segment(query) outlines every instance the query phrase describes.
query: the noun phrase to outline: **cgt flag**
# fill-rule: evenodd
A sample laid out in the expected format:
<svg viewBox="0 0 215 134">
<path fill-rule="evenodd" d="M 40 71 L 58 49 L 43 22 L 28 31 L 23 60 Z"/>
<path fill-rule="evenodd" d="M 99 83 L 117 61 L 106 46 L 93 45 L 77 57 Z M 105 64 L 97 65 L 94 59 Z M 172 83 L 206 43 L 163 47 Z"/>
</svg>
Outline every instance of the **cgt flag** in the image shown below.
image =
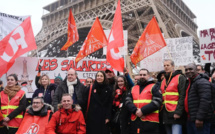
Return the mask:
<svg viewBox="0 0 215 134">
<path fill-rule="evenodd" d="M 152 55 L 153 54 L 162 48 L 166 46 L 166 43 L 161 33 L 160 29 L 158 25 L 155 17 L 153 17 L 151 21 L 150 21 L 142 34 L 135 47 L 130 57 L 133 64 L 136 66 L 136 64 L 148 56 Z"/>
<path fill-rule="evenodd" d="M 105 35 L 102 27 L 98 18 L 97 17 L 92 27 L 81 48 L 75 60 L 76 64 L 77 63 L 82 59 L 88 55 L 104 47 L 105 46 L 107 46 L 107 39 Z"/>
<path fill-rule="evenodd" d="M 72 13 L 72 12 L 71 8 L 70 11 L 68 21 L 68 35 L 67 39 L 68 37 L 66 44 L 60 49 L 63 50 L 67 50 L 68 48 L 69 47 L 73 44 L 79 40 L 79 37 L 76 25 L 75 20 Z"/>
<path fill-rule="evenodd" d="M 118 2 L 118 3 L 115 14 L 111 31 L 109 35 L 107 49 L 107 62 L 109 62 L 112 67 L 113 68 L 118 71 L 121 72 L 123 72 L 124 66 L 124 60 L 119 51 L 119 47 L 123 47 L 124 46 L 123 33 L 122 18 L 121 13 L 120 0 Z"/>
<path fill-rule="evenodd" d="M 38 49 L 37 48 L 33 32 L 31 24 L 30 17 L 29 17 L 26 19 L 16 28 L 9 34 L 3 39 L 0 42 L 0 77 L 8 71 L 15 61 L 15 59 L 29 51 L 36 49 Z"/>
</svg>

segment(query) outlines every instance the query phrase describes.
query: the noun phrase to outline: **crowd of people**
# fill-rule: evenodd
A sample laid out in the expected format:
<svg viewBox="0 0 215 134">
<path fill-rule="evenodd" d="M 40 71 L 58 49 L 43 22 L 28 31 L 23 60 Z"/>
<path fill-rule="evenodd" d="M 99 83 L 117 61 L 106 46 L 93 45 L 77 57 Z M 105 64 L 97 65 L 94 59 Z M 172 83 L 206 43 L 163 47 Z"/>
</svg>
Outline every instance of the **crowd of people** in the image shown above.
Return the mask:
<svg viewBox="0 0 215 134">
<path fill-rule="evenodd" d="M 72 69 L 68 70 L 66 78 L 64 80 L 59 76 L 55 78 L 55 83 L 50 83 L 49 75 L 44 75 L 40 76 L 40 69 L 35 79 L 36 89 L 31 99 L 26 99 L 25 93 L 18 84 L 18 80 L 17 75 L 11 74 L 7 76 L 7 85 L 3 88 L 1 85 L 0 99 L 0 133 L 3 134 L 215 134 L 215 69 L 213 69 L 211 75 L 205 72 L 202 67 L 191 63 L 183 67 L 185 71 L 175 69 L 174 61 L 170 60 L 163 60 L 164 70 L 160 71 L 155 79 L 147 69 L 141 69 L 138 75 L 134 75 L 134 82 L 126 68 L 123 75 L 116 76 L 111 68 L 104 71 L 98 71 L 94 79 L 90 77 L 86 79 L 86 84 L 81 83 L 78 77 L 76 70 Z"/>
</svg>

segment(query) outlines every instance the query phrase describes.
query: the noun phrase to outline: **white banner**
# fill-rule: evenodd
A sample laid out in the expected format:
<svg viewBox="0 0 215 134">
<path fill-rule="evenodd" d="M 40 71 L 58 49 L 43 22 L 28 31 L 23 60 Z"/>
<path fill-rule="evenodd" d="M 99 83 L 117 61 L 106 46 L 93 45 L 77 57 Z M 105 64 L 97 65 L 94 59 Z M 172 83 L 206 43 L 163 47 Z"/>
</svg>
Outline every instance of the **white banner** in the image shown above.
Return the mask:
<svg viewBox="0 0 215 134">
<path fill-rule="evenodd" d="M 86 78 L 91 76 L 94 80 L 97 72 L 103 70 L 104 72 L 106 68 L 111 68 L 111 66 L 106 61 L 106 59 L 84 59 L 80 61 L 79 61 L 77 67 L 75 64 L 75 58 L 41 58 L 40 61 L 40 65 L 42 66 L 41 71 L 42 74 L 47 74 L 50 78 L 52 82 L 54 81 L 55 77 L 60 76 L 64 79 L 66 76 L 67 70 L 73 68 L 77 71 L 78 75 L 78 77 L 82 83 L 84 83 Z M 34 57 L 19 57 L 14 64 L 10 69 L 7 74 L 8 75 L 14 73 L 18 75 L 19 83 L 19 84 L 26 93 L 26 98 L 31 98 L 33 94 L 33 92 L 37 89 L 35 85 L 35 78 L 38 72 L 38 67 L 39 65 L 38 58 Z"/>
<path fill-rule="evenodd" d="M 180 38 L 175 38 L 165 39 L 167 46 L 167 47 L 162 48 L 162 49 L 150 56 L 146 58 L 140 62 L 140 66 L 141 68 L 145 68 L 152 72 L 160 71 L 164 69 L 163 66 L 163 60 L 166 59 L 171 59 L 175 62 L 175 66 L 181 66 L 186 65 L 193 62 L 193 38 L 191 37 L 182 37 Z M 168 50 L 167 48 L 168 46 Z"/>
<path fill-rule="evenodd" d="M 200 55 L 201 63 L 210 63 L 215 62 L 215 28 L 210 28 L 212 29 L 202 30 L 200 32 L 200 37 L 199 35 L 200 45 Z"/>
<path fill-rule="evenodd" d="M 23 22 L 28 16 L 18 16 L 10 15 L 5 13 L 1 13 L 0 11 L 0 40 L 1 40 L 6 36 L 13 30 Z"/>
</svg>

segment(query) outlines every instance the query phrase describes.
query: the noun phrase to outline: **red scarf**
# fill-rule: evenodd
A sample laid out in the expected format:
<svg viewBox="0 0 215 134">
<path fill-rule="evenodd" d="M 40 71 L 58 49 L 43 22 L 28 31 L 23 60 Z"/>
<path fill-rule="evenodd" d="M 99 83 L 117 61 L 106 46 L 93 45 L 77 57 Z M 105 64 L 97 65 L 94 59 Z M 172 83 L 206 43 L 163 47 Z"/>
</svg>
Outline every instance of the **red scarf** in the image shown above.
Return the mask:
<svg viewBox="0 0 215 134">
<path fill-rule="evenodd" d="M 116 89 L 115 91 L 115 95 L 113 101 L 113 106 L 118 107 L 119 107 L 120 103 L 121 99 L 122 101 L 122 96 L 126 90 L 126 87 L 124 87 L 120 89 Z"/>
</svg>

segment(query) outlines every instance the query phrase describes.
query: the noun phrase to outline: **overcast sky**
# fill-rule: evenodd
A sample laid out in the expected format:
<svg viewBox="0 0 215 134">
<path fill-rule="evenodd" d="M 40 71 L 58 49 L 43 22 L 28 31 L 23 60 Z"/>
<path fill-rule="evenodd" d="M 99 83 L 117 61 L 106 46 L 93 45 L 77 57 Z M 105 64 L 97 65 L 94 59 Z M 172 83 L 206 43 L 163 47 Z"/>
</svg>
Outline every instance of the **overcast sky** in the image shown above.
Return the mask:
<svg viewBox="0 0 215 134">
<path fill-rule="evenodd" d="M 0 8 L 0 12 L 1 12 L 13 15 L 20 16 L 31 15 L 31 19 L 34 33 L 36 35 L 40 30 L 42 26 L 42 22 L 41 18 L 43 14 L 43 7 L 50 3 L 51 3 L 57 0 L 0 0 L 1 1 Z M 215 21 L 214 16 L 211 15 L 214 13 L 215 13 L 215 7 L 214 9 L 215 1 L 215 0 L 184 0 L 184 1 L 187 5 L 193 12 L 197 17 L 196 21 L 199 28 L 198 27 L 198 31 L 201 30 L 205 29 L 214 28 L 215 26 Z M 198 34 L 199 36 L 199 31 Z"/>
</svg>

